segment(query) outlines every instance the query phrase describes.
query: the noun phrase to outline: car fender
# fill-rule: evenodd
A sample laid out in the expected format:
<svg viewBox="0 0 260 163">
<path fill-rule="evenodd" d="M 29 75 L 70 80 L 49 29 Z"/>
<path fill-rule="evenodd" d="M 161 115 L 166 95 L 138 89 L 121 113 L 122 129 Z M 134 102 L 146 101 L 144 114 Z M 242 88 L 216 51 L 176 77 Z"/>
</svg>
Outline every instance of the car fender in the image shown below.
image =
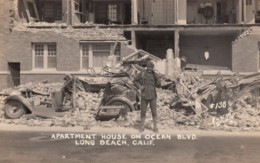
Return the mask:
<svg viewBox="0 0 260 163">
<path fill-rule="evenodd" d="M 100 115 L 101 109 L 102 111 L 102 106 L 110 106 L 111 103 L 117 101 L 121 101 L 128 105 L 131 112 L 135 110 L 133 103 L 129 101 L 126 97 L 119 96 L 115 96 L 111 98 L 104 104 L 101 103 L 99 107 L 98 111 L 96 115 L 96 120 L 110 120 L 114 118 L 118 119 L 117 118 L 121 115 L 120 114 L 119 112 L 117 115 Z"/>
<path fill-rule="evenodd" d="M 109 105 L 109 103 L 111 103 L 113 101 L 122 101 L 126 103 L 126 104 L 130 106 L 131 112 L 134 111 L 135 111 L 135 109 L 133 103 L 125 97 L 120 96 L 116 96 L 112 98 L 104 105 Z"/>
<path fill-rule="evenodd" d="M 6 103 L 7 102 L 10 100 L 16 100 L 21 102 L 28 110 L 28 111 L 32 112 L 33 108 L 31 102 L 30 104 L 29 100 L 24 97 L 20 95 L 12 95 L 8 97 L 7 97 L 4 102 Z"/>
</svg>

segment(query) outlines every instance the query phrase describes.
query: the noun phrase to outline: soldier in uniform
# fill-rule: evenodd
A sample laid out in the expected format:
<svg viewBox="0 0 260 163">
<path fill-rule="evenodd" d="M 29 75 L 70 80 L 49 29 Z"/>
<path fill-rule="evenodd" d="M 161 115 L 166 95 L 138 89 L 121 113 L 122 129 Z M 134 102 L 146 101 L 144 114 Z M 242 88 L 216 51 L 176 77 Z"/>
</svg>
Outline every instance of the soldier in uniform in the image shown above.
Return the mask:
<svg viewBox="0 0 260 163">
<path fill-rule="evenodd" d="M 140 132 L 143 132 L 144 130 L 145 121 L 147 108 L 148 104 L 149 104 L 152 113 L 154 128 L 154 132 L 158 133 L 157 122 L 157 98 L 156 87 L 160 87 L 161 83 L 157 73 L 154 72 L 154 63 L 150 61 L 149 60 L 146 66 L 148 68 L 138 74 L 134 81 L 135 86 L 141 91 L 141 125 Z"/>
</svg>

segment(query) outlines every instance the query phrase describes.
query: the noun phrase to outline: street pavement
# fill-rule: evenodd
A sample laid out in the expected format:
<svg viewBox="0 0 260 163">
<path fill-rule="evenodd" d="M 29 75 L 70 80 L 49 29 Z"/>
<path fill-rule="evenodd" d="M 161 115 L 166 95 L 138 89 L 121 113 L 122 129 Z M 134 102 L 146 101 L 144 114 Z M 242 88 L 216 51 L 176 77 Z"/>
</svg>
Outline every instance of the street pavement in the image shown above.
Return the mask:
<svg viewBox="0 0 260 163">
<path fill-rule="evenodd" d="M 259 163 L 260 157 L 259 148 L 260 150 L 260 136 L 230 136 L 210 135 L 206 136 L 193 134 L 192 135 L 180 133 L 180 134 L 171 135 L 170 140 L 167 134 L 160 134 L 156 135 L 151 133 L 142 135 L 139 144 L 133 144 L 132 134 L 127 134 L 126 137 L 128 144 L 126 145 L 110 145 L 101 145 L 100 142 L 104 137 L 101 138 L 102 134 L 98 133 L 98 134 L 86 132 L 74 133 L 76 132 L 66 132 L 28 131 L 0 131 L 0 163 L 26 163 L 30 162 L 37 163 L 64 163 L 70 162 L 77 163 L 121 163 L 141 163 L 139 162 L 150 163 L 175 163 L 173 162 L 182 163 Z M 95 139 L 93 138 L 85 138 L 86 144 L 79 145 L 80 141 L 76 142 L 75 135 L 72 136 L 68 134 L 81 134 L 91 136 L 95 136 L 96 145 L 91 145 L 90 141 Z M 156 139 L 150 146 L 149 142 L 151 140 L 146 140 L 146 135 Z M 124 134 L 117 134 L 117 140 L 124 140 Z M 149 145 L 143 145 L 146 141 Z"/>
</svg>

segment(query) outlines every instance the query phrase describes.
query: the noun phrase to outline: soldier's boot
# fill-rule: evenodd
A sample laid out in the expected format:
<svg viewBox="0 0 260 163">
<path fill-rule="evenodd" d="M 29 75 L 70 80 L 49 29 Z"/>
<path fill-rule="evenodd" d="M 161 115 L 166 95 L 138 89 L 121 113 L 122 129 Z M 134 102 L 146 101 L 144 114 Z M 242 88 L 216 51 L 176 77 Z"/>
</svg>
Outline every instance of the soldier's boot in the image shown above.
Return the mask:
<svg viewBox="0 0 260 163">
<path fill-rule="evenodd" d="M 158 121 L 154 120 L 154 126 L 153 131 L 156 133 L 160 132 L 159 131 L 158 127 L 157 126 L 157 122 Z"/>
<path fill-rule="evenodd" d="M 140 132 L 144 132 L 145 124 L 145 118 L 141 118 L 141 125 L 139 130 Z"/>
</svg>

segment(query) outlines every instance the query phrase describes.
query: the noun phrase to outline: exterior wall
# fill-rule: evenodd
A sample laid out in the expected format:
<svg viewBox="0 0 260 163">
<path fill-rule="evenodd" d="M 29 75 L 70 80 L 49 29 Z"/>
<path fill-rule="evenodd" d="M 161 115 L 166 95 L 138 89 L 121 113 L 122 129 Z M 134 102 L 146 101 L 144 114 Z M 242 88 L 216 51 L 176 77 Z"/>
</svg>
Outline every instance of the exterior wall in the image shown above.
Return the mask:
<svg viewBox="0 0 260 163">
<path fill-rule="evenodd" d="M 7 13 L 9 13 L 9 10 L 12 8 L 11 3 L 10 1 L 6 2 L 4 1 L 0 1 L 0 36 L 0 71 L 7 71 L 6 57 L 6 52 L 8 55 L 10 54 L 5 51 L 7 51 L 12 47 L 7 46 L 9 41 L 9 39 L 7 39 L 7 37 L 9 34 L 10 23 L 11 19 Z"/>
<path fill-rule="evenodd" d="M 59 34 L 52 32 L 36 32 L 38 33 L 13 31 L 12 33 L 8 34 L 1 34 L 1 38 L 5 39 L 0 41 L 0 52 L 1 56 L 0 63 L 0 72 L 6 75 L 0 75 L 0 82 L 1 80 L 0 88 L 5 86 L 6 88 L 9 74 L 8 67 L 8 62 L 19 62 L 21 65 L 21 77 L 20 82 L 25 83 L 31 81 L 39 81 L 36 79 L 40 78 L 44 80 L 52 80 L 55 78 L 52 76 L 48 76 L 43 74 L 36 77 L 33 75 L 22 75 L 27 72 L 32 72 L 36 71 L 32 69 L 32 42 L 56 42 L 57 48 L 57 71 L 79 71 L 80 67 L 79 68 L 80 62 L 80 55 L 79 42 L 65 37 Z M 45 73 L 48 74 L 48 72 Z"/>
<path fill-rule="evenodd" d="M 56 75 L 47 76 L 48 73 L 41 73 L 41 75 L 24 75 L 29 72 L 34 72 L 32 69 L 32 42 L 56 42 L 57 48 L 57 71 L 78 71 L 79 69 L 80 55 L 79 42 L 75 40 L 66 37 L 58 33 L 52 32 L 41 32 L 36 30 L 20 31 L 13 30 L 10 32 L 11 23 L 13 18 L 9 16 L 9 10 L 12 9 L 11 1 L 0 1 L 0 64 L 0 88 L 4 88 L 7 87 L 10 74 L 8 66 L 8 62 L 19 62 L 21 65 L 21 83 L 24 83 L 32 81 L 52 80 L 58 81 L 62 81 L 61 75 L 54 77 Z"/>
<path fill-rule="evenodd" d="M 233 40 L 233 37 L 229 36 L 186 36 L 180 35 L 180 56 L 186 56 L 187 60 L 188 63 L 193 64 L 209 65 L 214 66 L 219 66 L 231 68 L 231 57 L 232 55 L 231 44 Z M 207 50 L 209 53 L 209 59 L 205 60 L 204 56 L 204 52 Z"/>
<path fill-rule="evenodd" d="M 255 72 L 259 71 L 258 65 L 259 59 L 258 43 L 260 39 L 260 36 L 259 31 L 253 33 L 248 36 L 243 38 L 238 41 L 233 43 L 232 48 L 233 53 L 232 56 L 232 70 L 236 72 Z"/>
<path fill-rule="evenodd" d="M 2 70 L 7 71 L 7 62 L 21 62 L 21 71 L 32 71 L 32 43 L 35 42 L 43 42 L 41 43 L 50 42 L 55 42 L 57 46 L 57 71 L 66 71 L 70 70 L 75 71 L 79 70 L 80 55 L 79 42 L 65 37 L 60 34 L 53 32 L 39 32 L 33 33 L 29 31 L 13 31 L 12 33 L 1 36 L 5 38 L 3 43 L 0 46 L 0 52 L 5 58 L 1 60 L 1 65 L 5 65 Z"/>
<path fill-rule="evenodd" d="M 6 88 L 8 85 L 7 81 L 8 81 L 7 75 L 5 74 L 0 74 L 0 89 Z"/>
<path fill-rule="evenodd" d="M 7 66 L 6 62 L 4 62 L 6 59 L 3 50 L 7 47 L 3 46 L 7 44 L 4 43 L 8 40 L 4 39 L 6 34 L 7 35 L 9 32 L 9 27 L 10 27 L 9 23 L 11 19 L 5 15 L 7 14 L 5 13 L 9 13 L 9 9 L 11 9 L 11 4 L 10 2 L 0 1 L 0 37 L 0 89 L 3 88 L 7 87 Z"/>
<path fill-rule="evenodd" d="M 24 74 L 26 75 L 21 75 L 21 84 L 22 84 L 30 82 L 40 82 L 48 80 L 46 81 L 50 82 L 63 82 L 64 75 L 62 74 L 56 75 L 58 74 L 26 74 L 28 75 Z"/>
</svg>

